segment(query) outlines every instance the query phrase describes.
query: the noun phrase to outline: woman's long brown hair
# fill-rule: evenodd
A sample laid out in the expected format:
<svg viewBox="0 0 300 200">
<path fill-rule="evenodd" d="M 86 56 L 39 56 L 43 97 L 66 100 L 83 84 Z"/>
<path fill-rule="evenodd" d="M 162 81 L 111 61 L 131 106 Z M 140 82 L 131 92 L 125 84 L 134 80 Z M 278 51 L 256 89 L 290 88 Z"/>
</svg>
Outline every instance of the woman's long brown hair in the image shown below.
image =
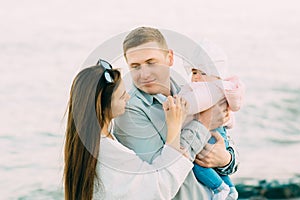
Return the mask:
<svg viewBox="0 0 300 200">
<path fill-rule="evenodd" d="M 114 89 L 117 88 L 120 81 L 120 72 L 116 70 L 108 71 L 114 81 L 110 84 L 102 75 L 104 70 L 101 66 L 95 66 L 84 69 L 78 73 L 73 82 L 70 93 L 70 98 L 68 106 L 68 112 L 64 153 L 64 180 L 65 200 L 89 200 L 93 199 L 94 187 L 97 188 L 98 192 L 103 192 L 103 186 L 96 170 L 100 146 L 100 139 L 101 127 L 106 123 L 110 122 L 112 118 L 111 109 L 111 100 Z"/>
</svg>

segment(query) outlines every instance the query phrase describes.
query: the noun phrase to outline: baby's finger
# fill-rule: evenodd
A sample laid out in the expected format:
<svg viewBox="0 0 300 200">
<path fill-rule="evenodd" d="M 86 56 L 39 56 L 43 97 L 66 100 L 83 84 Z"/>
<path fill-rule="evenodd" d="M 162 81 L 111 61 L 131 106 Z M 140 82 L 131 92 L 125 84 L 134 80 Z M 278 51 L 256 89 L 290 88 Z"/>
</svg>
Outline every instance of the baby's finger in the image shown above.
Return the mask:
<svg viewBox="0 0 300 200">
<path fill-rule="evenodd" d="M 173 97 L 172 96 L 168 96 L 167 100 L 168 102 L 169 108 L 174 107 L 175 106 Z"/>
<path fill-rule="evenodd" d="M 163 108 L 165 111 L 169 110 L 169 103 L 167 99 L 164 103 L 163 101 Z"/>
<path fill-rule="evenodd" d="M 186 108 L 188 103 L 187 102 L 183 97 L 181 101 L 182 104 L 181 104 L 183 108 Z"/>
<path fill-rule="evenodd" d="M 182 102 L 182 98 L 180 96 L 176 96 L 176 107 L 181 107 Z"/>
</svg>

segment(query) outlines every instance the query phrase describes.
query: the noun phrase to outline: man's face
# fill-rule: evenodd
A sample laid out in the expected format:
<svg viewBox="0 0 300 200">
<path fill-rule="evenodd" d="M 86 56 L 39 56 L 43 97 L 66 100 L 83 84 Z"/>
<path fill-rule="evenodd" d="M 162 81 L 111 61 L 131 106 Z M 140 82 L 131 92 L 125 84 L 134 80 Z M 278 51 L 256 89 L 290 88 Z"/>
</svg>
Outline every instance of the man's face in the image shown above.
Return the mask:
<svg viewBox="0 0 300 200">
<path fill-rule="evenodd" d="M 136 87 L 145 92 L 151 94 L 156 94 L 161 93 L 165 95 L 170 95 L 170 72 L 169 70 L 173 63 L 173 53 L 171 50 L 161 49 L 156 42 L 149 42 L 136 47 L 130 48 L 126 53 L 126 57 L 127 63 L 129 67 L 133 81 Z"/>
</svg>

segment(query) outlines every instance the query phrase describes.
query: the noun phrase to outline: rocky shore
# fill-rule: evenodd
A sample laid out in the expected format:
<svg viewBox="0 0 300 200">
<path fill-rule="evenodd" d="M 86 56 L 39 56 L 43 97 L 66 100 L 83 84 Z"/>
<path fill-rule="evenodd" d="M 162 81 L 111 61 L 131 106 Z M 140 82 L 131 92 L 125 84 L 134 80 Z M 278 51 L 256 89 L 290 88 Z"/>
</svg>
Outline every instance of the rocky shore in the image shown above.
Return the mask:
<svg viewBox="0 0 300 200">
<path fill-rule="evenodd" d="M 274 199 L 300 199 L 300 177 L 298 177 L 291 179 L 282 181 L 276 180 L 245 180 L 240 183 L 236 183 L 236 187 L 239 193 L 239 199 L 261 200 Z"/>
</svg>

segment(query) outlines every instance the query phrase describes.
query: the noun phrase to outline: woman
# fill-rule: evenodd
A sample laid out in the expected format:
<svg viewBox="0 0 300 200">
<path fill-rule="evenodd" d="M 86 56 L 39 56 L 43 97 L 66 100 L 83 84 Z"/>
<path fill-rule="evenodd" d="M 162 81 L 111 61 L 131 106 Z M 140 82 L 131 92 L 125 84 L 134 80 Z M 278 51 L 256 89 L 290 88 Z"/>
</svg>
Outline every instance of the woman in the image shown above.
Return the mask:
<svg viewBox="0 0 300 200">
<path fill-rule="evenodd" d="M 166 143 L 162 152 L 151 164 L 141 160 L 135 153 L 118 142 L 112 134 L 110 127 L 112 119 L 124 113 L 126 103 L 130 97 L 126 91 L 119 71 L 113 70 L 110 64 L 104 60 L 100 60 L 96 66 L 90 67 L 82 70 L 75 78 L 71 88 L 68 112 L 65 147 L 64 183 L 66 200 L 82 199 L 86 200 L 95 199 L 170 199 L 175 196 L 181 185 L 194 165 L 181 153 L 179 142 L 179 136 L 181 127 L 187 111 L 187 103 L 179 97 L 176 97 L 176 104 L 172 97 L 168 97 L 166 102 L 163 105 L 165 112 L 168 129 L 168 134 L 166 139 Z"/>
</svg>

